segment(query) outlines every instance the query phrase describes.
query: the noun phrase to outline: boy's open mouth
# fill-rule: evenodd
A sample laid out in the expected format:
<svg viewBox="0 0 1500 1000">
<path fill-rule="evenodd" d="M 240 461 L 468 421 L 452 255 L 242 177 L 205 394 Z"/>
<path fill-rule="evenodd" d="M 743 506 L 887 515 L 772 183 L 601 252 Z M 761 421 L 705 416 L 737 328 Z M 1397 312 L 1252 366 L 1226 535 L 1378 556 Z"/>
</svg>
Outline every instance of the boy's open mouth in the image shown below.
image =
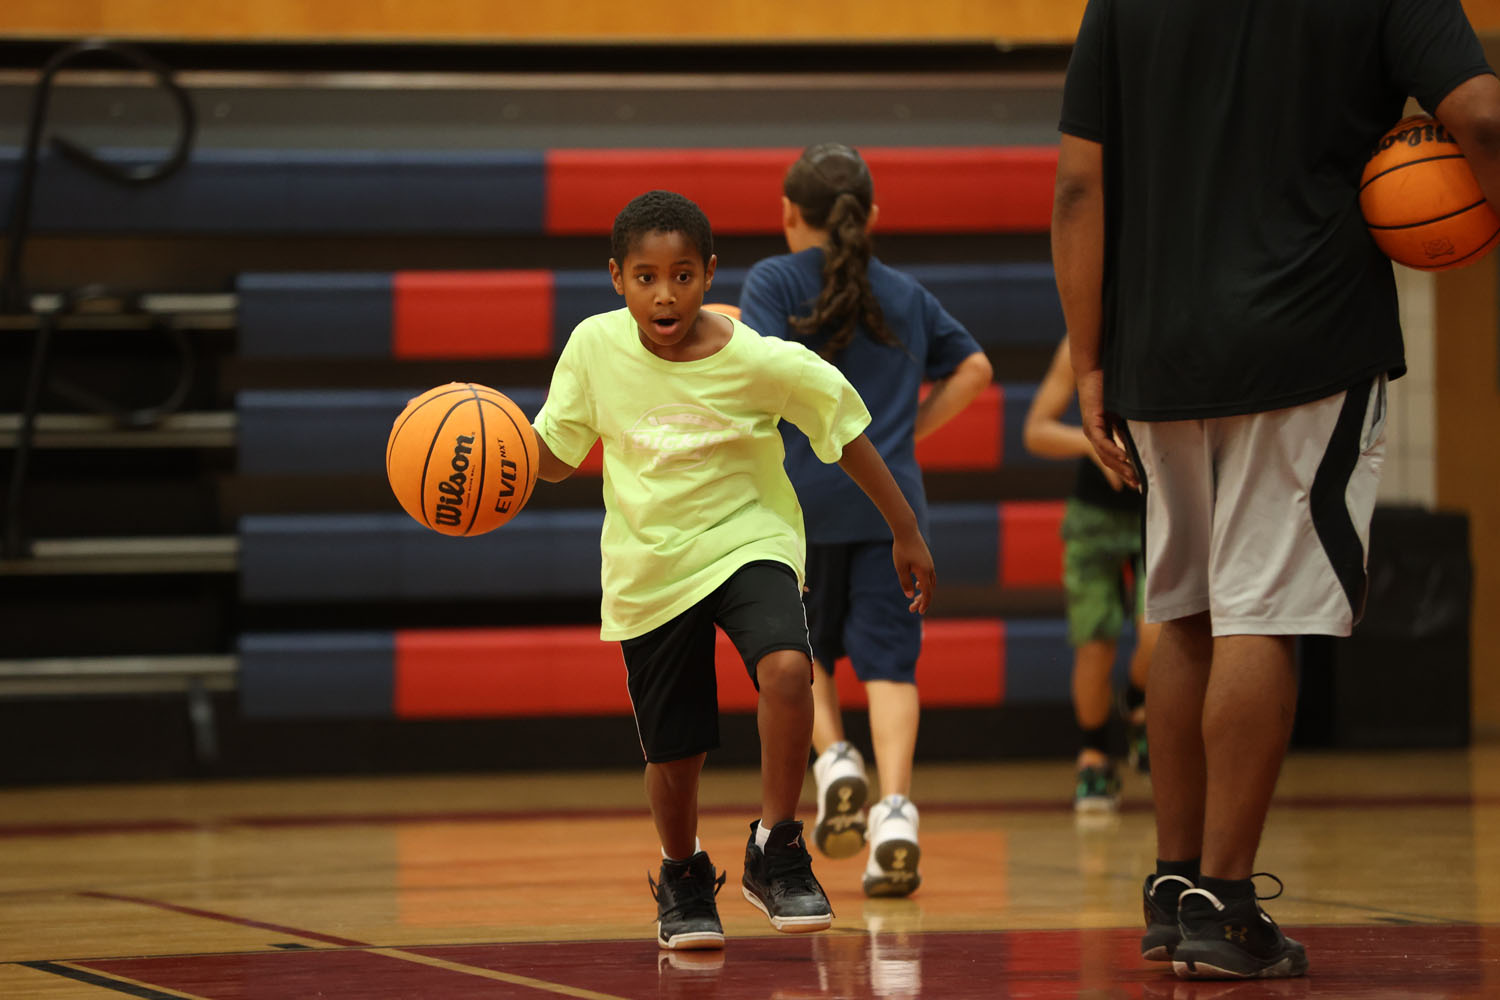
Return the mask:
<svg viewBox="0 0 1500 1000">
<path fill-rule="evenodd" d="M 677 327 L 679 322 L 679 318 L 674 316 L 666 316 L 662 317 L 654 317 L 652 322 L 660 334 L 671 334 Z"/>
</svg>

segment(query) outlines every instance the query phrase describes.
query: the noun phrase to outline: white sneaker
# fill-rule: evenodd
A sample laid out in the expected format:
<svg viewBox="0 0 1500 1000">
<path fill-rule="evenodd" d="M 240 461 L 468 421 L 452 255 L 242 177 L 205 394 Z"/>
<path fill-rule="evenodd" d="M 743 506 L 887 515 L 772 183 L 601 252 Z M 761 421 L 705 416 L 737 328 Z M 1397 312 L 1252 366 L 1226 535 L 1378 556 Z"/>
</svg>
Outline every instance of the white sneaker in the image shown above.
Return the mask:
<svg viewBox="0 0 1500 1000">
<path fill-rule="evenodd" d="M 865 844 L 866 824 L 863 808 L 869 792 L 862 754 L 850 743 L 842 741 L 831 745 L 814 761 L 813 770 L 817 788 L 818 811 L 813 834 L 815 844 L 822 853 L 831 858 L 844 858 L 856 855 Z"/>
<path fill-rule="evenodd" d="M 915 891 L 921 882 L 918 866 L 921 853 L 917 838 L 919 819 L 917 808 L 907 797 L 899 795 L 889 795 L 871 807 L 869 817 L 870 853 L 863 879 L 864 892 L 869 896 L 906 896 Z"/>
</svg>

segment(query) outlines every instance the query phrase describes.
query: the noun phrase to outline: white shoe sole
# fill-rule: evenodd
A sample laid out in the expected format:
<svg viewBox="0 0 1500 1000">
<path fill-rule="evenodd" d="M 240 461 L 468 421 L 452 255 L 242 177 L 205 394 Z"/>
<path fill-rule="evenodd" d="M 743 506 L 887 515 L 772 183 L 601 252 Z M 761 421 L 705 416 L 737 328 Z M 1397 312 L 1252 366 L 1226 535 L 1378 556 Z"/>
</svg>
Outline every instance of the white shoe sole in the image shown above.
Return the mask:
<svg viewBox="0 0 1500 1000">
<path fill-rule="evenodd" d="M 724 937 L 722 933 L 710 932 L 694 932 L 675 935 L 670 939 L 662 939 L 659 921 L 657 927 L 658 932 L 657 939 L 660 948 L 668 950 L 707 950 L 724 948 Z"/>
<path fill-rule="evenodd" d="M 742 893 L 746 899 L 766 916 L 774 929 L 786 933 L 798 933 L 813 932 L 830 928 L 832 921 L 832 913 L 789 917 L 779 917 L 772 915 L 764 904 L 747 888 L 742 885 Z"/>
<path fill-rule="evenodd" d="M 862 811 L 869 794 L 868 782 L 862 775 L 846 775 L 835 779 L 824 789 L 813 833 L 814 845 L 827 857 L 838 859 L 850 857 L 858 853 L 866 843 L 867 823 Z"/>
</svg>

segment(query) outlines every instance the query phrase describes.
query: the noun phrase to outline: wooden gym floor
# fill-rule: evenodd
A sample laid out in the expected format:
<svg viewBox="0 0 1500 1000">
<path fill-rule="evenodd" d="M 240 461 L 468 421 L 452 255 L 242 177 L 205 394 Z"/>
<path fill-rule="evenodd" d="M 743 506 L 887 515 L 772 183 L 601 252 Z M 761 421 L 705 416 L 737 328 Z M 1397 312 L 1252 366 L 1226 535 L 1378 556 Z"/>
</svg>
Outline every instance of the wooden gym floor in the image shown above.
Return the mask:
<svg viewBox="0 0 1500 1000">
<path fill-rule="evenodd" d="M 755 998 L 1094 998 L 1098 1000 L 1325 997 L 1349 1000 L 1500 997 L 1500 747 L 1451 752 L 1296 754 L 1287 762 L 1259 862 L 1288 885 L 1267 910 L 1309 947 L 1310 977 L 1271 983 L 1186 983 L 1138 958 L 1140 884 L 1154 857 L 1148 787 L 1131 777 L 1124 811 L 1111 822 L 1080 824 L 1070 807 L 1071 768 L 1064 762 L 918 767 L 925 885 L 909 900 L 867 901 L 858 888 L 864 858 L 814 862 L 837 910 L 833 930 L 817 935 L 777 935 L 738 893 L 742 851 L 758 790 L 753 772 L 705 770 L 702 843 L 729 878 L 719 904 L 729 941 L 723 953 L 660 954 L 653 941 L 654 908 L 645 883 L 657 849 L 636 773 L 288 781 L 0 790 L 0 997 L 45 1000 L 129 997 L 252 1000 L 290 998 Z"/>
</svg>

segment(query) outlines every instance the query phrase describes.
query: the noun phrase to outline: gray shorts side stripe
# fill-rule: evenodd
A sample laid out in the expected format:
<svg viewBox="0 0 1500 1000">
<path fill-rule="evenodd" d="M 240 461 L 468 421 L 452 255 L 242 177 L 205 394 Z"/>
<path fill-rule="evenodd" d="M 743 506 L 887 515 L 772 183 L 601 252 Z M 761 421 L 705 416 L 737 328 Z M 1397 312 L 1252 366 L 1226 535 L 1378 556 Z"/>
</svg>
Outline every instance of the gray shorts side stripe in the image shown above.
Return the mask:
<svg viewBox="0 0 1500 1000">
<path fill-rule="evenodd" d="M 1346 502 L 1347 489 L 1361 453 L 1362 435 L 1367 409 L 1370 404 L 1373 380 L 1367 380 L 1350 388 L 1347 392 L 1332 435 L 1311 487 L 1309 499 L 1313 525 L 1349 602 L 1354 623 L 1358 623 L 1363 613 L 1367 591 L 1366 553 Z"/>
</svg>

